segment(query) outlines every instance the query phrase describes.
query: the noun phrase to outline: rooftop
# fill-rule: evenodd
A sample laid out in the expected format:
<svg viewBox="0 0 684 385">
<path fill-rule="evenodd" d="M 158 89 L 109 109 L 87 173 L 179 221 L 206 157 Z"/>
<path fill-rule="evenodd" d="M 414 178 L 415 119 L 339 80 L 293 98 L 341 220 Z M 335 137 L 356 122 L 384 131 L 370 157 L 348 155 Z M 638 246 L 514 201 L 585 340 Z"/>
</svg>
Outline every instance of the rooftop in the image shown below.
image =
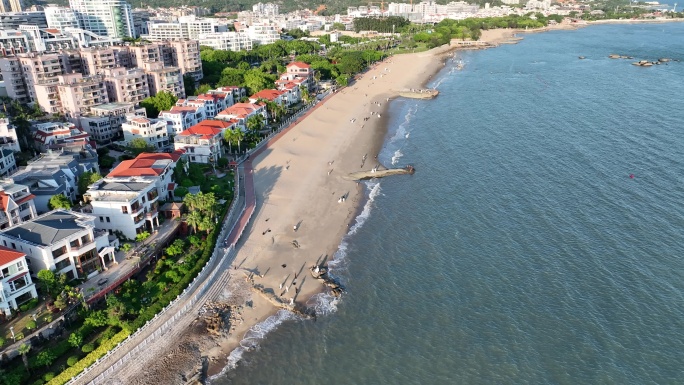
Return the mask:
<svg viewBox="0 0 684 385">
<path fill-rule="evenodd" d="M 171 163 L 175 162 L 180 158 L 181 154 L 180 152 L 175 152 L 171 154 L 163 153 L 142 153 L 132 160 L 123 161 L 113 170 L 106 177 L 123 177 L 146 176 L 156 176 L 161 174 Z"/>
<path fill-rule="evenodd" d="M 25 254 L 12 249 L 6 247 L 0 246 L 0 266 L 3 266 L 24 257 Z"/>
<path fill-rule="evenodd" d="M 81 217 L 73 213 L 60 210 L 56 210 L 43 215 L 31 221 L 20 224 L 4 231 L 2 233 L 16 238 L 44 246 L 49 246 L 54 244 L 79 232 L 83 231 L 86 227 L 83 223 Z"/>
</svg>

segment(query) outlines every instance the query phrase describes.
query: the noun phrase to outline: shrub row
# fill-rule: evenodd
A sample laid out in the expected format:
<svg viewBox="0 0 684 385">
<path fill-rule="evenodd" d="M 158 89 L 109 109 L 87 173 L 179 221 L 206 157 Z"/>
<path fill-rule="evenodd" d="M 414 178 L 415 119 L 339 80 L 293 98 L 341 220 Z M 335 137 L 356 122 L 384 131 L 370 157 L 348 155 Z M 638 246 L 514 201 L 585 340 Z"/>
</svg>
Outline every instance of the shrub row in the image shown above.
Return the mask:
<svg viewBox="0 0 684 385">
<path fill-rule="evenodd" d="M 34 298 L 19 306 L 19 308 L 21 312 L 25 312 L 34 308 L 38 306 L 39 300 L 36 298 Z"/>
<path fill-rule="evenodd" d="M 105 341 L 96 349 L 78 362 L 73 366 L 67 369 L 48 382 L 48 385 L 60 385 L 64 384 L 90 366 L 121 342 L 127 338 L 130 333 L 126 330 L 122 330 L 109 340 Z"/>
</svg>

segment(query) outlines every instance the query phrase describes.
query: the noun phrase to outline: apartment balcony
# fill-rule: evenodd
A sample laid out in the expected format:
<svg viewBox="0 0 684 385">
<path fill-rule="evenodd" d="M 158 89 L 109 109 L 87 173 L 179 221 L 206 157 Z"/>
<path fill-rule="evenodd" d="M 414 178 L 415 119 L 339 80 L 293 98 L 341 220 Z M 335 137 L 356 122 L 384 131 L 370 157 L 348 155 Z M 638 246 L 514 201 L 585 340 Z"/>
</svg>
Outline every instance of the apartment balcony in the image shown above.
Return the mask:
<svg viewBox="0 0 684 385">
<path fill-rule="evenodd" d="M 145 214 L 145 219 L 152 219 L 158 216 L 158 211 L 155 209 Z"/>
<path fill-rule="evenodd" d="M 89 248 L 95 245 L 95 241 L 91 240 L 87 242 L 87 243 L 75 245 L 71 245 L 71 250 L 73 251 L 77 251 L 75 250 L 81 251 Z"/>
</svg>

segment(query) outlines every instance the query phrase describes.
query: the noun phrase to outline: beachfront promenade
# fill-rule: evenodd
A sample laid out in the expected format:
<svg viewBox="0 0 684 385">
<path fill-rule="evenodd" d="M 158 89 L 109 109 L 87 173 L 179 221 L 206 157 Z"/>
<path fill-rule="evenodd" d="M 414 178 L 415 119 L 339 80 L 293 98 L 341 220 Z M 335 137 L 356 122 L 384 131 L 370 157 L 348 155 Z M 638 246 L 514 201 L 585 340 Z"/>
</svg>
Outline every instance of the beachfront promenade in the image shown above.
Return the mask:
<svg viewBox="0 0 684 385">
<path fill-rule="evenodd" d="M 236 245 L 248 224 L 256 208 L 256 200 L 253 175 L 252 160 L 284 135 L 303 118 L 320 106 L 321 102 L 314 101 L 283 123 L 276 132 L 270 135 L 240 160 L 237 170 L 235 183 L 237 195 L 233 201 L 225 218 L 221 232 L 217 238 L 216 247 L 212 256 L 207 264 L 187 289 L 152 320 L 78 376 L 71 380 L 68 384 L 100 384 L 112 379 L 114 384 L 120 378 L 137 373 L 143 373 L 147 360 L 134 359 L 144 352 L 145 358 L 163 355 L 184 333 L 196 317 L 197 312 L 206 301 L 216 297 L 224 290 L 230 279 L 229 268 L 237 253 Z"/>
</svg>

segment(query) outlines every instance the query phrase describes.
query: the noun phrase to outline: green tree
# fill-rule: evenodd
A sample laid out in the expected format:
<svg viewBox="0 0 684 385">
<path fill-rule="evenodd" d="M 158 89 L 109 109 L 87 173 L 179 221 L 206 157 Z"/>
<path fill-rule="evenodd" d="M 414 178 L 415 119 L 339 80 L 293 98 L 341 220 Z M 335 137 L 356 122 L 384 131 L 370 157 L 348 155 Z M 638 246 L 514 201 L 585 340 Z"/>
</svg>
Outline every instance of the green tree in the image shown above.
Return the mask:
<svg viewBox="0 0 684 385">
<path fill-rule="evenodd" d="M 147 152 L 154 152 L 155 148 L 150 145 L 145 139 L 141 138 L 135 138 L 128 142 L 128 149 L 136 156 L 142 153 Z"/>
<path fill-rule="evenodd" d="M 103 178 L 99 173 L 93 172 L 85 172 L 78 178 L 78 190 L 80 195 L 84 195 L 88 188 L 88 186 L 98 181 Z"/>
<path fill-rule="evenodd" d="M 62 310 L 66 308 L 68 304 L 65 296 L 60 295 L 55 298 L 54 305 L 57 309 Z"/>
<path fill-rule="evenodd" d="M 43 366 L 48 367 L 53 363 L 56 358 L 56 357 L 55 353 L 49 348 L 44 350 L 39 353 L 38 354 L 36 358 L 36 363 L 39 365 Z"/>
<path fill-rule="evenodd" d="M 58 194 L 51 197 L 48 203 L 49 208 L 52 209 L 61 209 L 70 210 L 72 206 L 72 205 L 71 201 L 64 195 L 62 194 Z"/>
<path fill-rule="evenodd" d="M 64 285 L 66 281 L 66 275 L 62 274 L 58 276 L 51 270 L 44 269 L 39 271 L 37 275 L 39 287 L 46 292 L 46 294 L 53 298 L 54 298 L 60 294 L 64 288 Z"/>
<path fill-rule="evenodd" d="M 75 348 L 79 348 L 83 343 L 83 337 L 80 333 L 76 332 L 72 333 L 71 333 L 68 339 L 69 344 Z"/>
<path fill-rule="evenodd" d="M 260 114 L 254 114 L 247 119 L 246 124 L 247 129 L 253 133 L 258 134 L 258 133 L 263 127 L 264 123 L 264 119 L 262 115 Z"/>
<path fill-rule="evenodd" d="M 132 245 L 129 243 L 125 243 L 121 246 L 121 250 L 125 252 L 123 253 L 127 253 L 132 249 Z"/>
<path fill-rule="evenodd" d="M 214 227 L 214 223 L 209 216 L 204 216 L 198 225 L 198 229 L 202 231 L 206 231 L 207 236 Z"/>
<path fill-rule="evenodd" d="M 27 355 L 31 349 L 31 345 L 29 345 L 25 343 L 22 343 L 18 349 L 19 354 L 22 356 L 22 359 L 26 369 L 29 374 L 29 364 Z"/>
<path fill-rule="evenodd" d="M 184 86 L 186 95 L 194 95 L 196 90 L 196 83 L 193 77 L 189 74 L 185 74 L 183 77 Z"/>
<path fill-rule="evenodd" d="M 136 242 L 143 242 L 151 236 L 151 235 L 148 231 L 144 231 L 142 232 L 137 234 L 136 237 Z"/>
<path fill-rule="evenodd" d="M 167 110 L 174 106 L 177 101 L 177 97 L 169 92 L 165 91 L 160 91 L 155 96 L 151 96 L 141 101 L 140 105 L 146 109 L 147 116 L 151 118 L 157 118 L 160 112 Z"/>
<path fill-rule="evenodd" d="M 99 327 L 104 326 L 108 324 L 108 318 L 107 313 L 103 310 L 97 310 L 99 311 L 94 311 L 87 316 L 84 321 L 84 324 L 94 327 Z"/>
<path fill-rule="evenodd" d="M 185 220 L 188 225 L 192 227 L 194 232 L 196 233 L 198 229 L 198 227 L 202 221 L 202 216 L 200 212 L 196 211 L 192 211 L 186 216 Z"/>
<path fill-rule="evenodd" d="M 212 88 L 209 84 L 201 84 L 197 89 L 195 92 L 195 95 L 200 95 L 208 93 Z"/>
<path fill-rule="evenodd" d="M 253 70 L 245 71 L 244 78 L 244 85 L 249 91 L 251 95 L 265 89 L 269 89 L 274 88 L 275 84 L 275 77 L 272 75 L 266 74 L 257 69 Z"/>
<path fill-rule="evenodd" d="M 26 324 L 26 329 L 31 330 L 35 329 L 37 325 L 35 321 L 31 320 L 29 320 Z"/>
<path fill-rule="evenodd" d="M 333 23 L 332 28 L 335 30 L 340 31 L 344 31 L 346 30 L 346 26 L 344 24 L 337 22 L 335 23 Z"/>
<path fill-rule="evenodd" d="M 173 257 L 180 255 L 184 253 L 185 245 L 182 239 L 177 239 L 170 245 L 165 250 L 165 252 L 168 256 Z"/>
</svg>

